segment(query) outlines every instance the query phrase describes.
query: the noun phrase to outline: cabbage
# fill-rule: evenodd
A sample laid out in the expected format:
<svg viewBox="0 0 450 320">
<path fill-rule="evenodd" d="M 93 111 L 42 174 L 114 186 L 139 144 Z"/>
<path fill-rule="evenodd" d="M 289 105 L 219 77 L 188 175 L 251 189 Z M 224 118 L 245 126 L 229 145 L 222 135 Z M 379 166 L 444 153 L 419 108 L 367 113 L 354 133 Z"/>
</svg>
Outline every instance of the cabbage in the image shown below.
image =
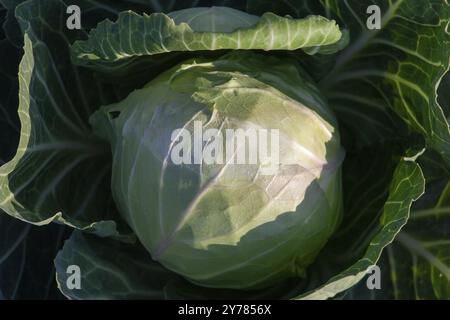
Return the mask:
<svg viewBox="0 0 450 320">
<path fill-rule="evenodd" d="M 0 1 L 0 299 L 61 298 L 86 299 L 449 299 L 449 207 L 450 199 L 449 61 L 450 44 L 448 40 L 450 13 L 447 0 L 345 0 L 310 1 L 224 0 L 118 1 L 78 0 L 69 5 L 61 0 Z"/>
<path fill-rule="evenodd" d="M 133 92 L 123 101 L 102 108 L 90 118 L 94 129 L 111 143 L 113 154 L 112 190 L 120 212 L 155 260 L 193 282 L 208 287 L 243 289 L 266 287 L 290 277 L 301 277 L 336 228 L 341 216 L 342 193 L 341 174 L 342 151 L 336 119 L 316 87 L 295 62 L 251 53 L 231 53 L 214 60 L 196 59 L 184 61 L 155 78 L 144 87 Z"/>
</svg>

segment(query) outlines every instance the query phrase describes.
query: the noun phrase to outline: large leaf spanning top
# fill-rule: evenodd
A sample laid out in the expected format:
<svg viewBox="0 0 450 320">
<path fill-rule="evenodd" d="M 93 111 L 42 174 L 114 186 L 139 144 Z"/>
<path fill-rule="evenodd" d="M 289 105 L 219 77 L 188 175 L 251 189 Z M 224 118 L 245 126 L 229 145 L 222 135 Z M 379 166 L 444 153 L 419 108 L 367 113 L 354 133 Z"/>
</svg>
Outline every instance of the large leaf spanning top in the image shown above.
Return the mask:
<svg viewBox="0 0 450 320">
<path fill-rule="evenodd" d="M 303 19 L 294 19 L 287 17 L 280 17 L 270 13 L 266 13 L 261 17 L 251 15 L 229 8 L 219 7 L 187 9 L 167 14 L 159 13 L 139 15 L 133 12 L 125 12 L 120 14 L 116 22 L 105 20 L 90 32 L 88 40 L 75 42 L 72 49 L 75 62 L 81 64 L 97 66 L 107 65 L 134 57 L 155 55 L 164 53 L 186 51 L 211 51 L 227 49 L 243 50 L 258 49 L 269 51 L 274 50 L 292 50 L 331 45 L 339 41 L 341 37 L 341 33 L 336 23 L 320 16 L 313 16 Z"/>
</svg>

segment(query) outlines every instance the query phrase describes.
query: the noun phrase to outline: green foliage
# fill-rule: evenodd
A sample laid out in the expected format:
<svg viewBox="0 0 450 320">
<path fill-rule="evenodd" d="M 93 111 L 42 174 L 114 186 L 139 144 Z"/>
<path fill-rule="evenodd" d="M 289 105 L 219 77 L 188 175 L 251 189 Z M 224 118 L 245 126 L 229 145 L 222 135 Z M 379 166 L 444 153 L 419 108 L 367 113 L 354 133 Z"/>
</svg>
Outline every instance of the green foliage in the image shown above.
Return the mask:
<svg viewBox="0 0 450 320">
<path fill-rule="evenodd" d="M 443 0 L 362 0 L 139 1 L 72 1 L 82 9 L 82 30 L 66 29 L 66 3 L 59 0 L 0 0 L 0 208 L 0 299 L 58 297 L 51 260 L 55 257 L 57 286 L 66 297 L 75 299 L 252 298 L 326 299 L 341 295 L 350 299 L 450 299 L 449 193 L 450 168 L 449 93 L 450 6 Z M 151 259 L 154 234 L 143 217 L 147 211 L 130 210 L 137 203 L 161 203 L 156 192 L 145 196 L 151 190 L 159 190 L 152 179 L 134 184 L 131 193 L 115 186 L 119 175 L 130 175 L 122 158 L 120 126 L 111 125 L 128 119 L 127 112 L 141 110 L 133 130 L 141 131 L 127 147 L 141 140 L 149 119 L 154 115 L 151 103 L 138 106 L 147 93 L 153 93 L 153 103 L 173 102 L 176 116 L 161 116 L 149 139 L 156 146 L 167 146 L 169 130 L 185 125 L 189 109 L 205 107 L 240 121 L 258 119 L 263 126 L 280 122 L 282 100 L 291 102 L 316 113 L 308 122 L 318 125 L 322 121 L 332 128 L 338 145 L 320 156 L 336 156 L 341 145 L 347 152 L 342 164 L 342 217 L 339 225 L 326 219 L 321 226 L 330 227 L 319 246 L 301 244 L 300 248 L 314 252 L 301 267 L 301 277 L 287 280 L 284 276 L 268 283 L 263 291 L 242 283 L 244 273 L 212 285 L 194 278 L 171 263 L 192 257 L 173 257 L 159 263 Z M 201 232 L 223 230 L 231 220 L 219 210 L 226 191 L 216 192 L 209 209 L 221 224 L 202 229 L 202 222 L 194 219 L 186 230 Z M 253 193 L 236 188 L 229 206 L 251 218 L 265 201 L 251 199 L 251 205 L 243 205 Z M 377 263 L 382 271 L 382 290 L 368 290 L 363 279 L 368 268 Z M 381 30 L 368 30 L 365 24 L 367 6 L 377 3 L 382 11 Z M 82 269 L 82 290 L 68 290 L 66 267 L 76 264 Z M 280 263 L 286 257 L 281 250 L 265 262 L 270 270 L 291 269 L 288 263 Z M 174 210 L 165 212 L 171 220 L 186 205 L 182 200 L 164 200 Z M 291 130 L 290 140 L 301 141 L 303 136 L 321 136 L 316 132 Z M 168 195 L 177 194 L 175 176 L 165 181 Z M 224 95 L 226 87 L 236 83 L 246 90 L 235 91 L 237 97 Z M 158 83 L 169 83 L 172 91 L 158 99 Z M 205 183 L 212 176 L 195 172 L 192 177 Z M 244 95 L 251 88 L 264 89 L 265 94 Z M 225 261 L 231 265 L 244 261 L 238 255 Z M 30 262 L 39 258 L 39 268 L 31 271 Z M 142 164 L 139 178 L 152 171 Z M 187 191 L 187 199 L 199 192 L 197 187 Z M 317 192 L 304 198 L 314 204 Z M 255 252 L 270 244 L 246 248 Z M 143 220 L 129 219 L 137 212 Z M 237 100 L 250 109 L 239 109 Z M 338 216 L 332 208 L 326 216 Z M 185 240 L 197 239 L 187 232 Z M 324 194 L 340 198 L 335 191 Z M 38 245 L 43 255 L 35 257 Z M 160 166 L 154 158 L 152 169 Z M 290 111 L 293 120 L 297 111 Z M 279 129 L 295 127 L 289 124 Z"/>
</svg>

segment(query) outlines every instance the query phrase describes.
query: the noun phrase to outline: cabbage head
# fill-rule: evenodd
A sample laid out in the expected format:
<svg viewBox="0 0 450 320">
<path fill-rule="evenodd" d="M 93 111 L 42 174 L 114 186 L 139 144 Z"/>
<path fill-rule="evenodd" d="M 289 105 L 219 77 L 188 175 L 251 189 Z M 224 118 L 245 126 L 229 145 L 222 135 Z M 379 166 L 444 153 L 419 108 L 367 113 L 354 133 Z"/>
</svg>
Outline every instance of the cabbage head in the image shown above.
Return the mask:
<svg viewBox="0 0 450 320">
<path fill-rule="evenodd" d="M 231 53 L 213 60 L 195 59 L 184 61 L 157 77 L 142 88 L 131 93 L 125 100 L 105 107 L 92 116 L 92 126 L 110 142 L 113 150 L 112 190 L 120 212 L 153 257 L 169 269 L 200 285 L 222 288 L 247 289 L 272 285 L 286 278 L 304 276 L 305 269 L 314 259 L 336 228 L 340 219 L 342 198 L 341 169 L 342 152 L 336 119 L 312 81 L 295 61 L 275 58 L 253 53 Z M 196 150 L 200 145 L 213 161 L 206 159 L 195 162 Z M 255 157 L 260 151 L 267 153 L 266 157 Z M 180 164 L 174 154 L 187 160 Z M 246 161 L 238 162 L 239 154 L 246 157 Z M 278 161 L 268 165 L 263 160 Z M 203 133 L 198 141 L 198 131 Z"/>
</svg>

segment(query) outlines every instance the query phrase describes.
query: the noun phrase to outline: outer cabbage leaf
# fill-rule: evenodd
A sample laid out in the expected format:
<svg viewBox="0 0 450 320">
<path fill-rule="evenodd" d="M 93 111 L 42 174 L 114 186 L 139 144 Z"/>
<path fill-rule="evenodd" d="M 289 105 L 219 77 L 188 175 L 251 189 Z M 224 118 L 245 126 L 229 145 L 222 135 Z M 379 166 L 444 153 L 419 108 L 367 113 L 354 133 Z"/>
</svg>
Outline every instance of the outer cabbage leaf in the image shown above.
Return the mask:
<svg viewBox="0 0 450 320">
<path fill-rule="evenodd" d="M 53 259 L 62 245 L 65 234 L 64 227 L 53 225 L 42 230 L 12 218 L 0 210 L 0 300 L 7 299 L 31 299 L 62 298 L 61 293 L 56 288 L 54 277 L 55 270 L 53 266 Z M 0 164 L 4 163 L 13 157 L 17 147 L 20 129 L 17 111 L 18 97 L 18 83 L 17 76 L 21 53 L 12 40 L 16 40 L 12 35 L 21 33 L 13 16 L 13 2 L 5 1 L 6 8 L 0 7 L 0 23 L 3 27 L 0 31 L 0 61 L 9 61 L 0 67 Z"/>
<path fill-rule="evenodd" d="M 87 118 L 98 103 L 98 91 L 102 92 L 102 85 L 90 74 L 78 69 L 71 64 L 67 50 L 70 34 L 58 33 L 51 43 L 40 41 L 39 37 L 47 36 L 55 30 L 62 29 L 63 25 L 59 20 L 64 18 L 65 10 L 59 1 L 36 1 L 24 3 L 17 7 L 16 13 L 25 36 L 24 53 L 19 69 L 20 89 L 19 98 L 19 113 L 21 124 L 20 144 L 13 159 L 0 168 L 0 207 L 14 217 L 38 225 L 46 224 L 52 221 L 58 221 L 79 228 L 92 231 L 102 235 L 118 235 L 114 207 L 108 191 L 108 175 L 110 169 L 107 164 L 108 156 L 101 156 L 102 150 L 101 143 L 92 138 Z M 68 90 L 68 83 L 74 83 L 73 90 Z M 122 232 L 129 233 L 125 227 L 121 226 Z M 34 13 L 41 12 L 41 16 Z"/>
<path fill-rule="evenodd" d="M 415 203 L 411 211 L 408 223 L 393 243 L 384 252 L 382 257 L 378 263 L 382 272 L 381 277 L 381 290 L 368 290 L 364 281 L 359 285 L 346 292 L 346 299 L 439 299 L 448 300 L 450 296 L 450 254 L 448 250 L 450 236 L 449 232 L 450 214 L 449 198 L 450 190 L 449 182 L 450 174 L 445 167 L 436 164 L 443 160 L 438 155 L 428 151 L 418 160 L 423 168 L 427 183 L 425 195 Z"/>
<path fill-rule="evenodd" d="M 335 267 L 343 264 L 339 254 L 343 252 L 348 253 L 344 260 L 349 259 L 349 252 L 357 253 L 364 249 L 364 254 L 357 261 L 342 272 L 337 271 L 324 285 L 317 287 L 315 282 L 310 292 L 301 295 L 300 299 L 325 299 L 332 298 L 337 294 L 355 285 L 365 276 L 372 266 L 376 265 L 384 248 L 392 242 L 405 224 L 407 223 L 411 206 L 424 192 L 424 179 L 423 174 L 418 164 L 408 158 L 403 158 L 396 168 L 389 189 L 388 197 L 381 211 L 381 215 L 378 220 L 374 214 L 368 222 L 363 210 L 358 216 L 353 216 L 351 221 L 346 222 L 352 225 L 362 223 L 357 227 L 349 227 L 343 224 L 343 230 L 338 231 L 336 236 L 331 245 L 321 253 L 323 260 L 319 258 L 316 265 L 311 266 L 312 273 L 317 272 L 322 266 L 326 266 L 323 272 L 327 273 L 331 265 Z M 369 246 L 364 238 L 367 234 L 371 234 Z M 348 243 L 346 251 L 341 250 L 344 243 Z M 349 241 L 349 234 L 353 234 L 353 240 Z M 369 201 L 368 212 L 372 209 Z M 340 243 L 337 247 L 332 244 Z M 361 242 L 355 242 L 356 238 Z M 364 206 L 364 202 L 359 203 Z"/>
<path fill-rule="evenodd" d="M 229 49 L 240 50 L 259 49 L 267 51 L 278 50 L 292 50 L 330 45 L 339 41 L 342 34 L 335 22 L 319 16 L 312 16 L 302 19 L 293 19 L 289 17 L 280 17 L 268 12 L 260 17 L 248 14 L 234 9 L 222 7 L 198 8 L 176 11 L 169 14 L 157 13 L 149 15 L 139 15 L 130 11 L 121 13 L 116 22 L 105 20 L 89 33 L 89 38 L 85 41 L 78 41 L 73 44 L 72 51 L 76 64 L 91 66 L 98 69 L 104 69 L 120 65 L 129 64 L 132 58 L 173 52 L 210 51 Z"/>
<path fill-rule="evenodd" d="M 249 0 L 247 5 L 251 13 L 260 14 L 262 10 L 269 10 L 279 15 L 290 14 L 294 17 L 300 17 L 308 14 L 319 14 L 338 21 L 339 26 L 349 28 L 351 45 L 334 56 L 335 61 L 331 66 L 325 63 L 322 56 L 307 63 L 325 67 L 322 71 L 320 87 L 338 114 L 344 130 L 348 130 L 348 136 L 353 137 L 355 146 L 363 146 L 395 136 L 399 137 L 404 136 L 403 130 L 399 129 L 397 116 L 401 117 L 410 129 L 424 136 L 429 147 L 439 153 L 450 164 L 450 139 L 449 126 L 437 101 L 436 91 L 443 76 L 449 68 L 450 39 L 448 27 L 450 16 L 450 8 L 448 1 L 434 0 L 426 2 L 419 0 L 370 1 L 366 0 L 330 1 L 314 1 L 290 0 L 275 2 L 264 0 Z M 382 11 L 381 30 L 369 30 L 366 25 L 366 19 L 370 16 L 365 12 L 370 5 L 378 5 Z M 352 93 L 347 89 L 352 87 Z"/>
</svg>

